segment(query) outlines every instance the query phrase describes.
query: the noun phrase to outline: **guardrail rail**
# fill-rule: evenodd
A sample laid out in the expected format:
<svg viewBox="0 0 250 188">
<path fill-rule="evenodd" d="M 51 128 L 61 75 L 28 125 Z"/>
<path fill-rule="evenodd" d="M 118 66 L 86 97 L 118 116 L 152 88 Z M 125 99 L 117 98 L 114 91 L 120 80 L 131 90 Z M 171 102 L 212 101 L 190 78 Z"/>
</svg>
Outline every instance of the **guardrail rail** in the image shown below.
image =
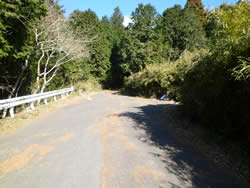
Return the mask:
<svg viewBox="0 0 250 188">
<path fill-rule="evenodd" d="M 65 94 L 68 95 L 73 92 L 74 88 L 72 87 L 70 88 L 69 88 L 58 90 L 36 94 L 19 97 L 8 99 L 0 100 L 0 110 L 9 110 L 10 117 L 13 118 L 14 116 L 14 108 L 17 106 L 24 104 L 30 104 L 30 108 L 32 109 L 36 108 L 34 106 L 34 102 L 44 100 L 45 105 L 46 104 L 48 103 L 47 100 L 50 97 L 54 97 L 54 101 L 58 100 L 57 99 L 56 96 L 59 95 L 63 98 Z"/>
</svg>

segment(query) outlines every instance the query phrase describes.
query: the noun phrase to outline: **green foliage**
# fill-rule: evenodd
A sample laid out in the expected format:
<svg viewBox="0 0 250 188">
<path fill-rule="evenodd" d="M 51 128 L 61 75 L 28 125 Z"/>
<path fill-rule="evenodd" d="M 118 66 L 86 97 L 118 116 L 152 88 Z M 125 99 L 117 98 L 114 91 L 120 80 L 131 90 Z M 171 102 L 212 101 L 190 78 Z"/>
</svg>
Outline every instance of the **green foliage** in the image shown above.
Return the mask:
<svg viewBox="0 0 250 188">
<path fill-rule="evenodd" d="M 34 45 L 33 30 L 36 25 L 39 24 L 40 18 L 46 14 L 46 5 L 44 1 L 31 0 L 27 1 L 21 0 L 12 1 L 8 1 L 0 0 L 0 65 L 0 88 L 2 90 L 0 98 L 5 97 L 11 93 L 19 75 L 23 67 L 28 56 L 33 56 L 36 46 Z M 20 88 L 19 93 L 24 93 L 27 89 L 28 85 L 30 84 L 30 80 L 26 77 L 22 77 L 21 82 L 24 87 Z M 27 75 L 32 74 L 27 66 L 26 71 Z"/>
<path fill-rule="evenodd" d="M 231 61 L 231 56 L 240 56 L 245 57 L 249 56 L 250 32 L 249 23 L 250 17 L 249 13 L 250 9 L 250 4 L 247 0 L 247 2 L 243 2 L 236 5 L 224 5 L 213 14 L 217 20 L 216 30 L 215 34 L 213 38 L 215 43 L 213 50 L 216 55 L 222 58 L 222 60 L 226 59 L 227 61 Z"/>
<path fill-rule="evenodd" d="M 33 0 L 25 1 L 20 0 L 16 1 L 7 1 L 0 0 L 0 7 L 1 10 L 0 15 L 0 29 L 1 31 L 0 36 L 0 40 L 3 45 L 1 45 L 0 51 L 5 54 L 4 56 L 10 55 L 15 58 L 18 59 L 22 58 L 31 53 L 33 49 L 31 37 L 32 37 L 32 30 L 33 26 L 39 23 L 40 17 L 46 13 L 46 6 L 44 2 L 40 1 Z M 11 49 L 11 53 L 9 53 Z M 0 56 L 1 59 L 1 53 Z"/>
<path fill-rule="evenodd" d="M 213 39 L 215 35 L 217 23 L 218 22 L 217 18 L 218 19 L 214 14 L 213 10 L 212 12 L 208 12 L 207 18 L 206 21 L 203 26 L 204 30 L 205 30 L 206 36 L 212 44 L 210 45 L 213 45 L 213 41 L 214 43 Z"/>
<path fill-rule="evenodd" d="M 97 15 L 96 17 L 96 13 L 89 9 L 86 11 L 82 11 L 76 10 L 71 14 L 69 19 L 70 19 L 72 27 L 77 31 L 81 31 L 79 32 L 82 33 L 82 36 L 86 36 L 87 35 L 89 39 L 96 36 L 100 31 L 100 25 Z"/>
<path fill-rule="evenodd" d="M 169 60 L 176 60 L 183 51 L 186 50 L 192 51 L 193 50 L 205 47 L 206 43 L 205 33 L 203 29 L 200 25 L 200 17 L 196 15 L 191 7 L 187 6 L 182 10 L 180 5 L 176 5 L 172 8 L 169 8 L 163 12 L 163 16 L 162 16 L 159 28 L 162 34 L 163 38 L 163 42 L 169 44 L 169 48 L 167 51 Z"/>
<path fill-rule="evenodd" d="M 155 9 L 155 8 L 150 5 L 145 5 L 139 4 L 135 11 L 132 14 L 132 19 L 133 23 L 129 25 L 129 29 L 127 30 L 126 34 L 121 41 L 119 55 L 120 53 L 121 61 L 120 66 L 124 75 L 128 76 L 141 70 L 148 64 L 155 63 L 159 60 L 159 54 L 157 54 L 158 50 L 156 41 L 161 36 L 157 35 L 156 28 L 159 18 Z"/>
<path fill-rule="evenodd" d="M 129 31 L 125 34 L 127 35 L 122 39 L 120 47 L 120 54 L 122 58 L 121 67 L 124 75 L 130 75 L 139 71 L 143 68 L 145 67 L 146 63 L 148 63 L 150 61 L 149 54 L 146 53 L 146 49 L 145 44 L 140 42 L 139 39 L 136 38 L 133 31 Z"/>
<path fill-rule="evenodd" d="M 206 21 L 206 19 L 207 13 L 201 0 L 187 0 L 187 4 L 186 2 L 185 8 L 191 8 L 194 13 L 199 16 L 201 25 L 203 25 Z"/>
<path fill-rule="evenodd" d="M 108 30 L 106 26 L 105 30 L 108 37 L 108 39 L 111 43 L 111 54 L 110 59 L 111 67 L 108 73 L 108 77 L 105 81 L 105 87 L 108 88 L 119 88 L 122 86 L 123 78 L 122 71 L 120 66 L 121 58 L 119 52 L 121 48 L 121 40 L 124 36 L 126 31 L 123 25 L 124 18 L 121 12 L 120 11 L 119 7 L 118 7 L 114 9 L 114 12 L 110 19 L 111 20 L 104 21 L 106 20 L 102 20 L 103 23 L 108 26 Z"/>
<path fill-rule="evenodd" d="M 233 5 L 223 5 L 214 12 L 209 15 L 209 19 L 204 26 L 210 39 L 209 50 L 196 50 L 192 49 L 196 44 L 189 41 L 182 40 L 185 49 L 191 48 L 191 52 L 185 50 L 179 58 L 173 62 L 147 65 L 144 69 L 126 78 L 125 85 L 125 91 L 133 95 L 156 96 L 160 94 L 166 93 L 168 97 L 182 103 L 187 114 L 194 119 L 201 121 L 204 126 L 217 133 L 220 137 L 224 137 L 233 142 L 241 145 L 249 155 L 250 142 L 249 138 L 250 132 L 250 111 L 249 107 L 250 101 L 250 65 L 249 56 L 250 48 L 249 25 L 250 16 L 249 11 L 250 6 L 249 2 L 243 1 Z M 169 9 L 164 13 L 163 20 L 165 20 L 163 31 L 171 35 L 171 29 L 179 30 L 174 27 L 169 27 L 172 19 L 166 19 L 170 15 L 178 15 L 178 11 L 182 18 L 189 17 L 186 21 L 191 19 L 190 12 L 186 7 L 181 14 L 180 6 L 173 9 Z M 180 29 L 183 35 L 183 39 L 188 38 L 193 35 L 189 30 L 189 26 L 185 27 L 185 23 Z M 167 38 L 170 43 L 174 37 Z M 198 28 L 198 21 L 194 27 Z M 188 30 L 188 34 L 184 34 L 186 30 Z M 184 33 L 183 28 L 186 28 Z"/>
<path fill-rule="evenodd" d="M 98 79 L 102 81 L 106 79 L 108 70 L 110 69 L 110 61 L 109 61 L 111 53 L 111 45 L 109 39 L 110 36 L 106 33 L 105 29 L 107 29 L 107 22 L 103 21 L 104 22 L 101 22 L 93 11 L 89 9 L 89 10 L 83 12 L 81 11 L 75 11 L 71 14 L 70 19 L 71 19 L 71 23 L 74 29 L 83 33 L 83 35 L 88 37 L 91 42 L 89 43 L 90 57 L 89 61 L 89 65 L 91 68 L 91 73 Z"/>
<path fill-rule="evenodd" d="M 183 26 L 182 30 L 184 31 L 182 41 L 183 39 L 184 48 L 191 51 L 200 48 L 204 48 L 206 44 L 206 42 L 205 33 L 203 29 L 200 25 L 200 20 L 199 16 L 195 15 L 195 14 L 192 9 L 193 8 L 187 7 L 183 9 Z"/>
<path fill-rule="evenodd" d="M 105 39 L 107 38 L 101 38 L 103 39 L 98 39 L 93 41 L 90 45 L 90 63 L 93 68 L 93 70 L 91 71 L 96 77 L 102 81 L 106 79 L 108 70 L 110 69 L 110 61 L 109 61 L 111 53 L 111 49 L 109 47 L 110 44 L 108 40 Z"/>
<path fill-rule="evenodd" d="M 150 4 L 146 5 L 139 4 L 135 11 L 133 13 L 132 11 L 132 16 L 131 18 L 133 22 L 129 27 L 135 32 L 133 33 L 138 40 L 143 43 L 146 43 L 147 41 L 151 41 L 157 37 L 154 29 L 157 25 L 159 19 L 157 15 L 156 9 L 152 6 Z"/>
<path fill-rule="evenodd" d="M 149 97 L 152 96 L 158 96 L 163 94 L 167 94 L 168 98 L 175 99 L 173 100 L 179 101 L 181 96 L 181 91 L 183 86 L 185 75 L 193 68 L 195 64 L 199 62 L 199 60 L 207 54 L 206 50 L 201 50 L 193 52 L 184 51 L 178 60 L 170 63 L 164 63 L 147 65 L 146 68 L 141 71 L 126 78 L 125 85 L 125 91 L 133 95 L 140 95 Z"/>
<path fill-rule="evenodd" d="M 79 82 L 75 84 L 75 90 L 81 92 L 85 92 L 98 91 L 102 89 L 102 86 L 96 79 L 92 78 L 87 79 L 89 80 L 83 81 L 79 81 Z"/>
<path fill-rule="evenodd" d="M 166 74 L 167 70 L 167 64 L 150 64 L 152 65 L 147 65 L 143 70 L 128 77 L 125 80 L 124 86 L 125 92 L 131 95 L 136 95 L 149 97 L 154 96 L 156 96 L 165 92 L 167 88 L 164 86 L 166 86 L 162 80 Z"/>
<path fill-rule="evenodd" d="M 169 8 L 163 12 L 163 14 L 159 28 L 160 28 L 163 37 L 163 41 L 168 44 L 169 44 L 169 49 L 165 51 L 168 53 L 168 58 L 171 59 L 175 59 L 180 55 L 181 51 L 180 49 L 182 49 L 185 47 L 182 47 L 182 39 L 181 39 L 183 31 L 181 26 L 182 14 L 181 6 L 180 5 L 175 5 L 173 8 Z"/>
<path fill-rule="evenodd" d="M 81 59 L 76 61 L 75 61 L 70 64 L 65 64 L 61 66 L 57 74 L 57 75 L 52 81 L 48 87 L 47 90 L 53 90 L 63 88 L 77 84 L 80 82 L 85 82 L 90 79 L 92 78 L 91 71 L 91 65 L 90 67 L 87 59 Z"/>
<path fill-rule="evenodd" d="M 234 76 L 236 80 L 244 80 L 249 81 L 250 77 L 250 59 L 249 57 L 247 58 L 239 58 L 239 65 L 236 66 L 233 70 L 233 71 L 232 75 Z"/>
<path fill-rule="evenodd" d="M 216 27 L 212 39 L 215 43 L 211 47 L 211 53 L 205 57 L 198 63 L 185 76 L 181 97 L 181 102 L 184 103 L 186 110 L 192 117 L 202 120 L 209 128 L 224 136 L 226 136 L 235 142 L 239 142 L 247 148 L 249 148 L 249 140 L 250 130 L 249 126 L 250 122 L 250 111 L 249 107 L 250 99 L 249 60 L 249 28 L 248 23 L 250 18 L 248 13 L 250 6 L 248 2 L 244 2 L 234 5 L 224 5 L 213 14 Z"/>
<path fill-rule="evenodd" d="M 114 41 L 112 41 L 116 44 L 119 44 L 122 37 L 125 31 L 124 32 L 124 28 L 123 24 L 124 18 L 119 8 L 120 7 L 116 7 L 114 10 L 114 12 L 110 19 L 111 26 L 112 26 Z"/>
</svg>

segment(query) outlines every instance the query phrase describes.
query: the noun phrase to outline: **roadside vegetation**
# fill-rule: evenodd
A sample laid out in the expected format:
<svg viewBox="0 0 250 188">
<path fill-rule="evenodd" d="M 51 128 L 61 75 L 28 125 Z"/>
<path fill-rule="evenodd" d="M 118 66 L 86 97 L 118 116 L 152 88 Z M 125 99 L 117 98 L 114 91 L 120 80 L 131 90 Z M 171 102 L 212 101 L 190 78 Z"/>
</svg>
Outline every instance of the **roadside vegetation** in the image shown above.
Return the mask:
<svg viewBox="0 0 250 188">
<path fill-rule="evenodd" d="M 27 1 L 20 0 L 12 1 L 0 0 L 0 99 L 9 98 L 63 88 L 74 85 L 77 90 L 86 91 L 94 88 L 123 89 L 127 94 L 151 97 L 159 97 L 165 94 L 167 98 L 183 104 L 183 111 L 186 116 L 214 134 L 215 141 L 224 147 L 228 151 L 236 152 L 245 159 L 250 159 L 250 56 L 250 29 L 249 25 L 250 15 L 250 3 L 246 0 L 240 0 L 235 4 L 223 4 L 219 7 L 212 10 L 206 10 L 200 0 L 188 0 L 185 6 L 176 5 L 159 14 L 153 6 L 140 4 L 131 14 L 132 22 L 127 27 L 123 26 L 123 16 L 118 7 L 114 11 L 112 16 L 99 19 L 94 11 L 90 10 L 82 11 L 76 10 L 68 18 L 64 17 L 62 8 L 54 0 L 38 1 L 33 0 Z"/>
</svg>

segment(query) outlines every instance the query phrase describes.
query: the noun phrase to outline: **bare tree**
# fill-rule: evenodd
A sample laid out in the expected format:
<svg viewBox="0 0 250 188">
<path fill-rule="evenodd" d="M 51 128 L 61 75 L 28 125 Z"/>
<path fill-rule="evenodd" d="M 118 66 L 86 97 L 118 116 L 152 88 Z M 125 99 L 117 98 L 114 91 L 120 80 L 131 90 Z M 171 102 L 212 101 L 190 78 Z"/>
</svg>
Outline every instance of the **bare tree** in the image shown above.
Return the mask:
<svg viewBox="0 0 250 188">
<path fill-rule="evenodd" d="M 64 17 L 53 5 L 48 5 L 48 13 L 41 21 L 40 25 L 34 30 L 36 44 L 39 51 L 40 56 L 37 63 L 37 67 L 36 82 L 34 86 L 33 93 L 44 92 L 44 90 L 57 74 L 58 71 L 61 65 L 71 62 L 75 59 L 88 56 L 88 49 L 86 43 L 90 41 L 85 38 L 78 39 L 76 33 L 72 29 L 69 24 L 69 20 Z"/>
</svg>

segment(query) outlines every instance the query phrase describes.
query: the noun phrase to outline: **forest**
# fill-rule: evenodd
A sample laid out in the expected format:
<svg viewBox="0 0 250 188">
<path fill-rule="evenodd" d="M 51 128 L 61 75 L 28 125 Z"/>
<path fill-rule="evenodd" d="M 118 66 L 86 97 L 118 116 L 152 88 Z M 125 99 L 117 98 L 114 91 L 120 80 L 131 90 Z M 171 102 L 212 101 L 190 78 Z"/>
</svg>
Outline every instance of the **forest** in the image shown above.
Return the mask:
<svg viewBox="0 0 250 188">
<path fill-rule="evenodd" d="M 223 4 L 219 7 L 212 10 L 207 10 L 200 0 L 187 0 L 185 7 L 176 5 L 159 14 L 153 6 L 140 4 L 131 14 L 132 21 L 127 27 L 123 26 L 124 18 L 119 8 L 115 8 L 112 16 L 99 19 L 95 12 L 89 9 L 85 11 L 75 10 L 69 17 L 65 17 L 63 8 L 54 0 L 0 0 L 0 99 L 3 99 L 54 90 L 71 86 L 84 90 L 88 83 L 108 89 L 120 89 L 127 94 L 148 97 L 159 97 L 165 94 L 167 98 L 183 104 L 183 113 L 193 121 L 197 122 L 218 135 L 218 139 L 227 138 L 228 142 L 223 144 L 235 143 L 241 146 L 244 154 L 250 156 L 250 26 L 250 3 L 246 0 L 241 0 L 234 4 Z"/>
</svg>

